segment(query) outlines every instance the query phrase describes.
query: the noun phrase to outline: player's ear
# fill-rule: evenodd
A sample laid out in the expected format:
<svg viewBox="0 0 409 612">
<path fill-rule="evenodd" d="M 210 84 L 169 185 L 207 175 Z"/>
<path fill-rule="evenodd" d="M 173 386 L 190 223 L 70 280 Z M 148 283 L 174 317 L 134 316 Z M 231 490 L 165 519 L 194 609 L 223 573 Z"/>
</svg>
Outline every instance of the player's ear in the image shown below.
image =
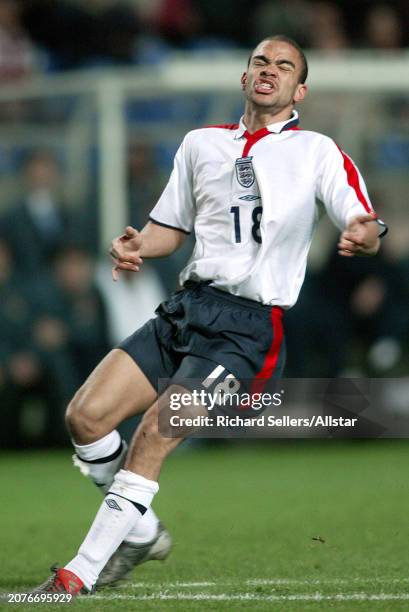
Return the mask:
<svg viewBox="0 0 409 612">
<path fill-rule="evenodd" d="M 293 99 L 294 103 L 303 101 L 305 97 L 307 94 L 308 89 L 307 85 L 303 84 L 298 84 Z"/>
<path fill-rule="evenodd" d="M 246 85 L 247 79 L 247 72 L 244 72 L 241 77 L 241 85 L 243 90 L 244 90 Z"/>
</svg>

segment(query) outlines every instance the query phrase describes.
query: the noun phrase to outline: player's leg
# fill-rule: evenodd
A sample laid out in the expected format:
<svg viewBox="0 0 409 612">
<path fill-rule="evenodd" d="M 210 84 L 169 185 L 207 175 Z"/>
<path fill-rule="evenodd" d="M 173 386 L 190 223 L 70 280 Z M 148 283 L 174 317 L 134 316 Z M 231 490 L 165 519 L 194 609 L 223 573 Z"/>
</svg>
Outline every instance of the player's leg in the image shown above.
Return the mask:
<svg viewBox="0 0 409 612">
<path fill-rule="evenodd" d="M 159 318 L 150 321 L 122 343 L 120 349 L 115 349 L 99 365 L 73 399 L 67 411 L 67 425 L 72 435 L 76 452 L 76 464 L 99 485 L 105 494 L 109 488 L 116 472 L 122 466 L 125 459 L 126 448 L 115 428 L 120 421 L 143 410 L 158 396 L 154 386 L 158 379 L 168 377 L 174 367 L 167 348 L 160 339 L 167 338 L 169 334 L 167 322 Z M 144 555 L 139 562 L 154 558 L 164 558 L 169 551 L 171 543 L 170 536 L 161 526 L 151 507 L 144 514 L 120 513 L 127 524 L 124 534 L 144 545 Z M 74 573 L 60 568 L 49 581 L 37 589 L 37 592 L 51 591 L 60 588 L 76 593 L 78 590 Z M 74 576 L 74 587 L 69 587 Z M 112 549 L 113 552 L 120 542 L 117 542 Z M 161 544 L 161 551 L 157 551 L 158 544 Z M 107 528 L 115 528 L 114 523 Z"/>
<path fill-rule="evenodd" d="M 157 481 L 161 466 L 169 453 L 189 434 L 192 428 L 187 428 L 183 430 L 179 427 L 176 432 L 169 424 L 170 418 L 174 413 L 170 408 L 170 397 L 172 393 L 185 394 L 189 392 L 181 386 L 172 385 L 145 414 L 139 427 L 133 437 L 124 468 L 121 472 L 133 480 L 132 474 L 142 476 L 151 481 Z M 111 557 L 98 577 L 96 584 L 98 588 L 115 582 L 126 577 L 137 565 L 152 559 L 165 559 L 169 554 L 172 542 L 169 534 L 160 522 L 156 539 L 149 543 L 143 543 L 138 535 L 138 531 L 144 529 L 144 521 L 148 513 L 152 512 L 151 506 L 140 520 L 136 522 L 135 526 Z M 207 412 L 199 406 L 193 406 L 193 412 L 184 409 L 184 417 L 193 417 Z"/>
<path fill-rule="evenodd" d="M 115 474 L 122 466 L 125 460 L 127 449 L 115 428 L 123 420 L 147 409 L 157 398 L 156 386 L 159 378 L 169 377 L 175 368 L 165 342 L 161 338 L 167 339 L 170 334 L 169 323 L 165 320 L 159 317 L 151 320 L 122 342 L 119 348 L 112 350 L 102 361 L 75 395 L 68 408 L 66 417 L 67 425 L 72 437 L 76 453 L 74 463 L 99 486 L 104 494 L 108 491 Z M 144 517 L 143 526 L 146 522 L 146 532 L 142 535 L 145 541 L 151 540 L 158 527 L 158 519 L 150 512 Z M 136 537 L 141 538 L 139 531 Z"/>
<path fill-rule="evenodd" d="M 134 360 L 124 350 L 114 348 L 97 367 L 73 398 L 68 407 L 66 417 L 67 425 L 70 431 L 75 449 L 74 464 L 99 487 L 103 494 L 107 493 L 116 473 L 124 464 L 127 452 L 127 444 L 120 436 L 115 427 L 126 418 L 144 411 L 157 397 L 156 391 Z M 165 558 L 171 549 L 171 537 L 160 523 L 151 507 L 128 535 L 128 541 L 143 548 L 144 560 Z M 105 585 L 111 582 L 109 576 L 105 576 Z"/>
<path fill-rule="evenodd" d="M 138 526 L 142 539 L 144 529 L 140 526 L 149 511 L 155 516 L 150 506 L 153 498 L 159 487 L 156 482 L 128 470 L 120 469 L 116 476 L 76 557 L 63 568 L 55 569 L 55 575 L 33 592 L 54 592 L 58 590 L 75 594 L 92 590 L 99 574 L 120 544 Z M 148 410 L 137 431 L 136 438 L 147 437 L 155 447 L 153 456 L 157 455 L 155 462 L 155 473 L 159 468 L 164 458 L 181 440 L 166 440 L 164 445 L 158 434 L 156 417 L 159 403 L 157 400 Z M 169 534 L 159 526 L 159 537 L 164 533 L 167 538 L 156 538 L 153 558 L 164 558 L 168 552 L 171 544 Z M 134 555 L 130 566 L 127 571 L 144 560 L 139 553 L 137 560 Z M 141 552 L 146 553 L 150 551 L 145 547 Z"/>
<path fill-rule="evenodd" d="M 159 411 L 169 405 L 168 398 L 171 388 L 147 410 L 135 435 L 125 467 L 117 473 L 89 531 L 76 556 L 62 570 L 64 576 L 68 576 L 68 580 L 74 581 L 77 586 L 76 591 L 83 586 L 90 590 L 96 582 L 100 573 L 114 552 L 138 522 L 142 521 L 144 516 L 149 510 L 153 499 L 159 488 L 157 481 L 161 466 L 167 455 L 181 442 L 182 438 L 165 438 L 159 433 L 158 422 Z"/>
<path fill-rule="evenodd" d="M 66 415 L 66 422 L 72 438 L 75 450 L 74 462 L 104 493 L 108 490 L 115 474 L 124 463 L 127 449 L 115 427 L 125 419 L 143 411 L 155 400 L 157 393 L 137 364 L 127 353 L 120 349 L 113 349 L 100 363 L 75 395 L 68 407 Z"/>
<path fill-rule="evenodd" d="M 69 430 L 78 445 L 87 445 L 95 442 L 108 434 L 121 422 L 127 418 L 143 411 L 156 399 L 157 393 L 148 379 L 133 359 L 124 351 L 120 349 L 113 349 L 100 363 L 91 374 L 82 387 L 78 390 L 67 409 L 66 420 Z"/>
<path fill-rule="evenodd" d="M 171 385 L 150 408 L 144 415 L 140 424 L 133 437 L 126 460 L 124 470 L 128 471 L 153 481 L 158 481 L 161 468 L 167 456 L 189 435 L 189 431 L 184 432 L 184 435 L 179 437 L 172 437 L 168 435 L 164 435 L 160 430 L 160 418 L 169 413 L 170 400 L 170 396 L 176 394 L 180 395 L 189 393 L 188 389 L 178 385 Z M 195 416 L 201 414 L 204 409 L 200 406 L 192 406 L 192 412 L 188 416 Z"/>
</svg>

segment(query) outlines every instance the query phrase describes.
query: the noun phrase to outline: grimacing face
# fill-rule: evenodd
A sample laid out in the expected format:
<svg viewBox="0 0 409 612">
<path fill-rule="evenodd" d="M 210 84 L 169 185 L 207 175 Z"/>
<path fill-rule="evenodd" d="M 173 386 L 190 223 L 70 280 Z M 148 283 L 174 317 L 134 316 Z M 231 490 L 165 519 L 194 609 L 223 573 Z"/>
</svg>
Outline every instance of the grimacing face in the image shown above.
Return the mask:
<svg viewBox="0 0 409 612">
<path fill-rule="evenodd" d="M 292 107 L 294 103 L 302 101 L 306 95 L 307 89 L 306 85 L 298 83 L 302 68 L 302 61 L 297 49 L 288 43 L 276 40 L 267 41 L 260 43 L 253 51 L 248 69 L 241 78 L 241 83 L 247 102 L 266 111 L 270 109 L 275 112 Z"/>
</svg>

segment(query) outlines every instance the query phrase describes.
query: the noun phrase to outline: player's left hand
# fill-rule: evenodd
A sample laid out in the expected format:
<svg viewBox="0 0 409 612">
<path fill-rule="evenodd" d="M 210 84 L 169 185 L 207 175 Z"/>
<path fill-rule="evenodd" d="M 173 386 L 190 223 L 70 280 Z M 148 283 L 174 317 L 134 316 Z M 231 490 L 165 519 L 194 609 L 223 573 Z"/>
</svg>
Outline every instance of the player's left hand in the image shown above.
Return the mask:
<svg viewBox="0 0 409 612">
<path fill-rule="evenodd" d="M 345 257 L 352 257 L 356 255 L 365 256 L 372 256 L 376 254 L 379 249 L 380 243 L 378 225 L 373 216 L 369 214 L 357 216 L 350 221 L 347 227 L 341 235 L 338 244 L 338 254 Z"/>
</svg>

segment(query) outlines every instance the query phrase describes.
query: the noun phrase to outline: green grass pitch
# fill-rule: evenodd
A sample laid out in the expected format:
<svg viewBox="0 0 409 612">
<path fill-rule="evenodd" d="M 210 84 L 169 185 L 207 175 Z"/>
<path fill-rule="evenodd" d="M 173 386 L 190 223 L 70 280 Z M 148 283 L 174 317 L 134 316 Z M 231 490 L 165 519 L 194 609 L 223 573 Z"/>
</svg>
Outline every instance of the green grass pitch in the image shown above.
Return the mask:
<svg viewBox="0 0 409 612">
<path fill-rule="evenodd" d="M 153 505 L 174 537 L 174 550 L 166 562 L 151 562 L 137 568 L 129 581 L 117 587 L 99 591 L 95 596 L 79 598 L 74 605 L 80 611 L 221 611 L 251 610 L 270 611 L 381 611 L 409 610 L 409 445 L 408 441 L 324 442 L 296 441 L 245 444 L 238 442 L 215 445 L 209 448 L 186 446 L 168 460 L 161 477 L 161 489 Z M 44 580 L 49 574 L 48 568 L 55 561 L 66 562 L 74 555 L 99 505 L 99 493 L 71 464 L 71 450 L 24 452 L 2 454 L 2 485 L 0 567 L 1 592 L 22 592 Z M 55 610 L 57 605 L 23 604 L 13 605 L 2 602 L 1 609 L 34 610 Z"/>
</svg>

